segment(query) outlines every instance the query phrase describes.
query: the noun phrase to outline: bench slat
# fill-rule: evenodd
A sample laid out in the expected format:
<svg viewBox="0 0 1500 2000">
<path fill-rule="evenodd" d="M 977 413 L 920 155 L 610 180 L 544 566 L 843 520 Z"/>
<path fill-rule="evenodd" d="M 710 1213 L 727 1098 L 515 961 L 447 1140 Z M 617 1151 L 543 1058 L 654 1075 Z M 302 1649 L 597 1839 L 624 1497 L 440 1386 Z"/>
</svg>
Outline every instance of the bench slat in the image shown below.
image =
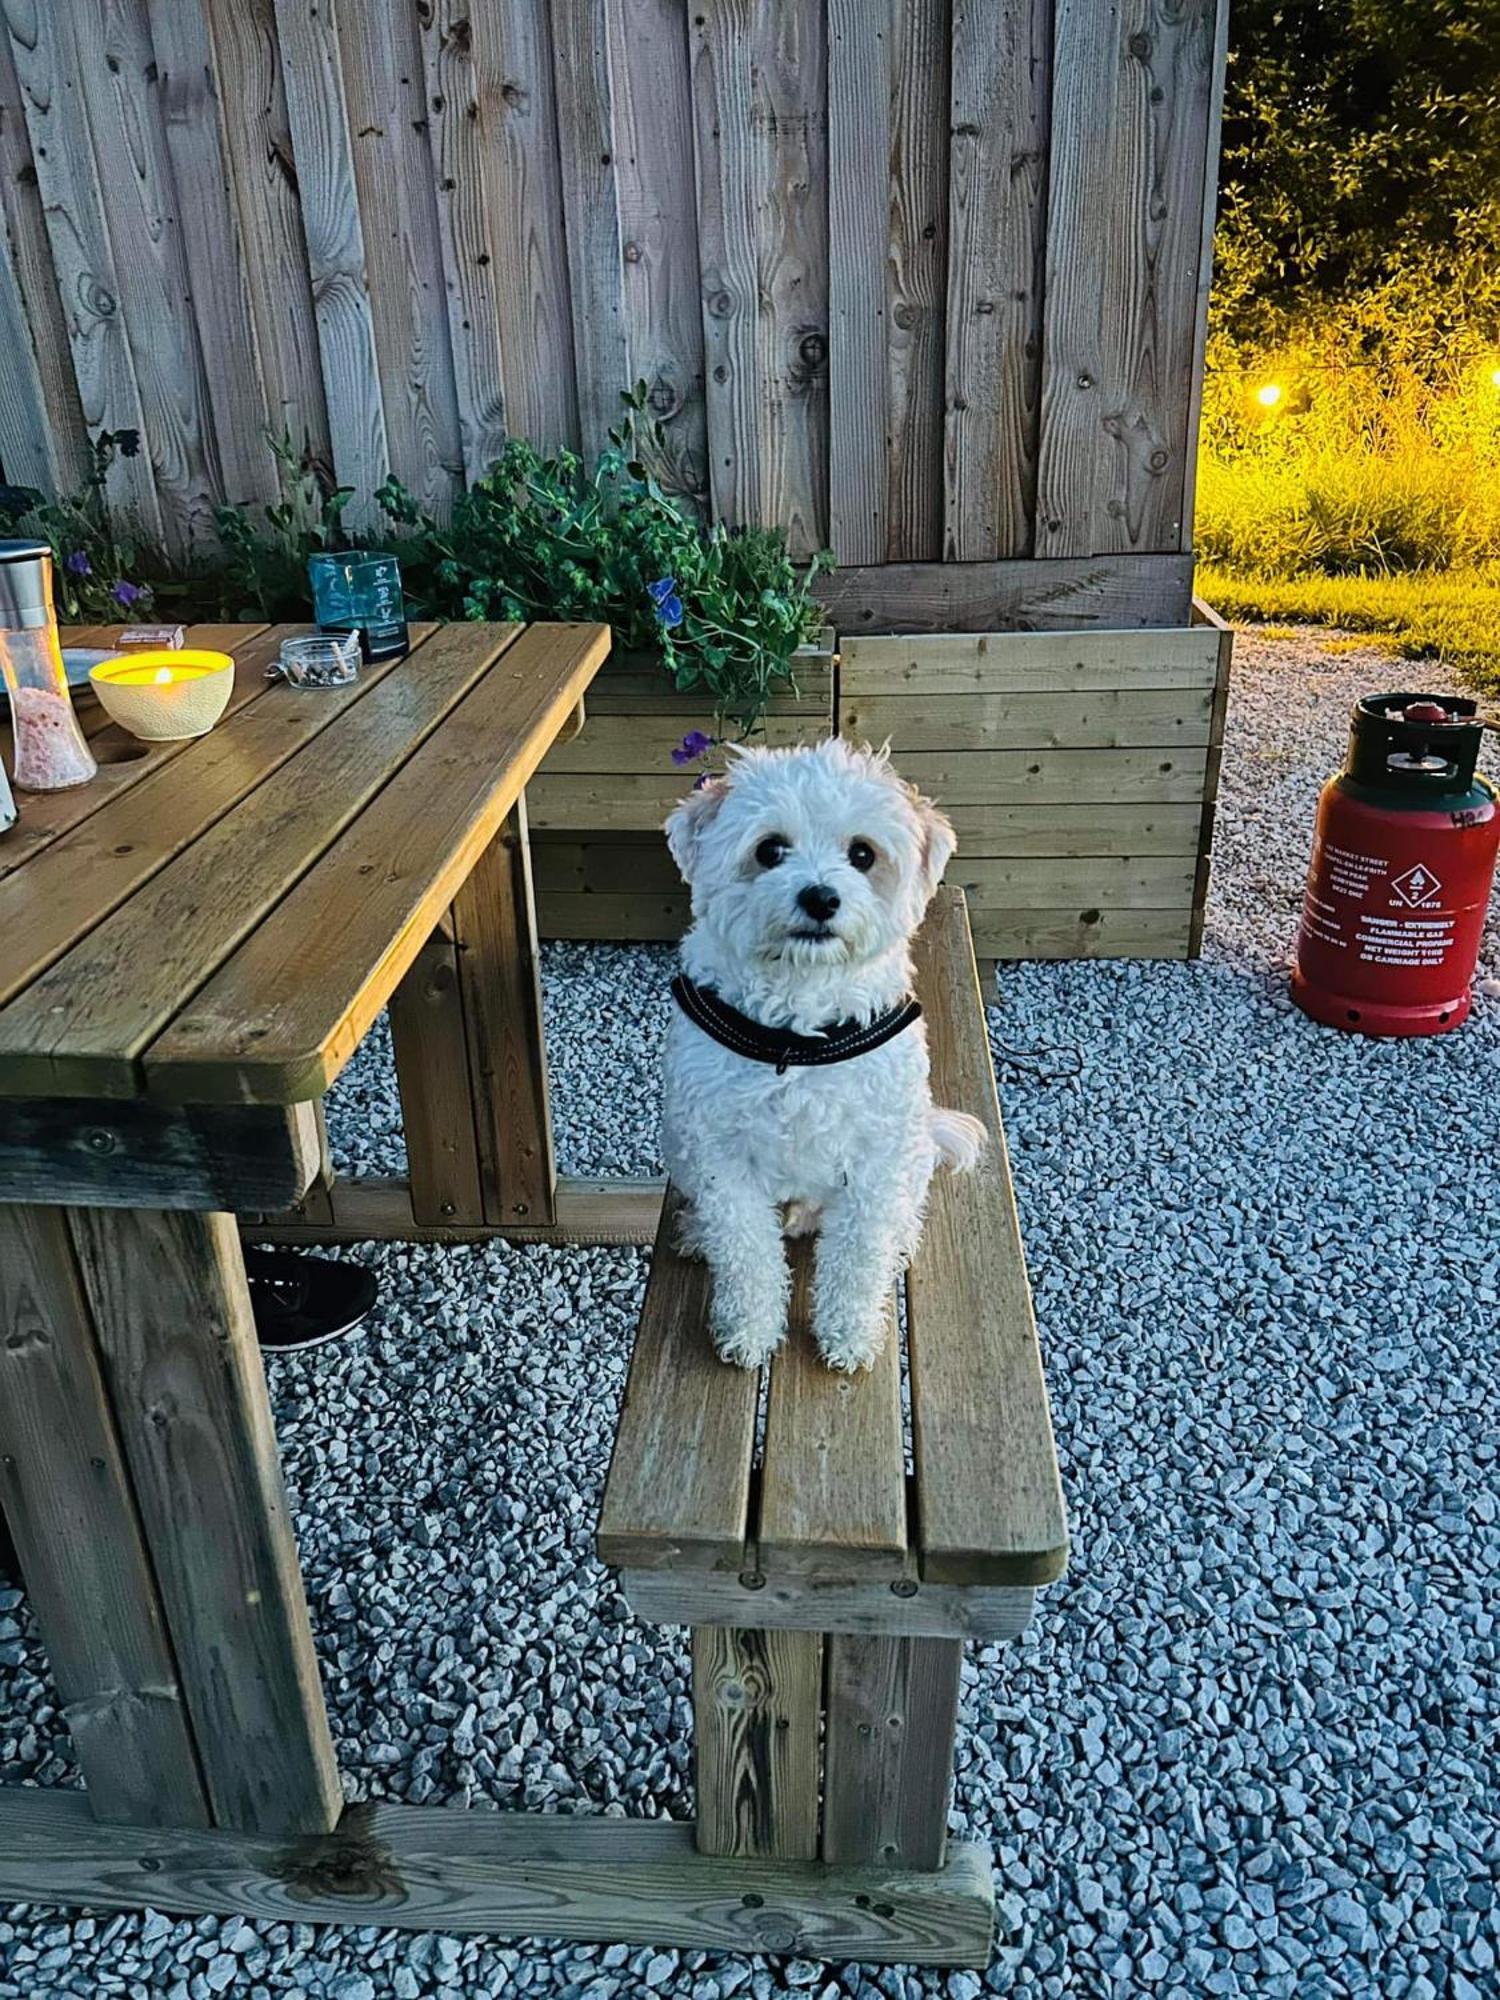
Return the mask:
<svg viewBox="0 0 1500 2000">
<path fill-rule="evenodd" d="M 925 1582 L 1038 1585 L 1059 1576 L 1066 1563 L 1067 1531 L 1047 1398 L 964 898 L 958 891 L 941 890 L 932 906 L 917 945 L 918 988 L 927 1014 L 935 1102 L 981 1116 L 992 1137 L 985 1159 L 973 1174 L 936 1176 L 920 1250 L 908 1275 L 908 1322 L 921 1572 Z"/>
<path fill-rule="evenodd" d="M 675 1249 L 675 1218 L 681 1199 L 669 1190 L 656 1240 L 651 1279 L 633 1353 L 597 1537 L 599 1559 L 612 1565 L 651 1569 L 676 1565 L 739 1570 L 749 1519 L 749 1490 L 759 1386 L 758 1373 L 727 1366 L 713 1351 L 708 1332 L 709 1276 L 706 1264 L 683 1258 Z"/>
<path fill-rule="evenodd" d="M 765 1573 L 895 1577 L 902 1573 L 907 1548 L 906 1502 L 901 1433 L 899 1339 L 892 1300 L 887 1342 L 873 1369 L 853 1377 L 830 1370 L 815 1350 L 811 1329 L 812 1245 L 804 1241 L 793 1245 L 793 1291 L 788 1342 L 772 1362 L 761 1488 L 759 1534 L 761 1565 Z"/>
</svg>

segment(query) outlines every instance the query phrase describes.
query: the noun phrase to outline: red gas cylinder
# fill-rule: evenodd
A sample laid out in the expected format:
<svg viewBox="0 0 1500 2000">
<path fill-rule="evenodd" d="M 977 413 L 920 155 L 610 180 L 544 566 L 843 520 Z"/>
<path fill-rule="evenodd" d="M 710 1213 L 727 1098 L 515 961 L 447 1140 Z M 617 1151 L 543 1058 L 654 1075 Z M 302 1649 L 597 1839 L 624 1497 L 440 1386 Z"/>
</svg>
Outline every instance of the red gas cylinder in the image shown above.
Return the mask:
<svg viewBox="0 0 1500 2000">
<path fill-rule="evenodd" d="M 1475 772 L 1482 731 L 1474 701 L 1408 693 L 1364 697 L 1354 706 L 1347 763 L 1321 793 L 1292 982 L 1292 999 L 1312 1019 L 1355 1032 L 1380 1036 L 1432 1035 L 1458 1027 L 1466 1017 L 1500 838 L 1495 789 Z"/>
</svg>

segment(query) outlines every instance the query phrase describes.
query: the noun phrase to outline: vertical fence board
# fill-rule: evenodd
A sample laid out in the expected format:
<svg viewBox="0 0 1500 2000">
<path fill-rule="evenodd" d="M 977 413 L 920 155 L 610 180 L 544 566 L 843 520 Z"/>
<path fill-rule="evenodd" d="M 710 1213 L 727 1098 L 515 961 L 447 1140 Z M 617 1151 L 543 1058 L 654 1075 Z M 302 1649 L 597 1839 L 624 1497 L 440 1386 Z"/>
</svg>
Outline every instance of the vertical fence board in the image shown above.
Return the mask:
<svg viewBox="0 0 1500 2000">
<path fill-rule="evenodd" d="M 213 510 L 222 486 L 208 385 L 195 325 L 186 307 L 189 285 L 158 93 L 152 81 L 155 61 L 144 0 L 74 0 L 81 87 L 100 173 L 99 182 L 144 419 L 144 442 L 153 462 L 167 545 L 178 553 L 215 538 Z"/>
<path fill-rule="evenodd" d="M 887 307 L 889 479 L 887 561 L 936 560 L 942 555 L 946 294 L 949 218 L 949 0 L 893 0 L 889 278 Z"/>
<path fill-rule="evenodd" d="M 830 544 L 839 563 L 876 564 L 885 561 L 888 542 L 887 509 L 891 432 L 887 395 L 887 247 L 892 235 L 891 156 L 892 6 L 861 0 L 828 0 Z"/>
<path fill-rule="evenodd" d="M 554 0 L 552 15 L 561 188 L 565 216 L 581 446 L 589 457 L 605 448 L 608 432 L 621 415 L 620 392 L 629 386 L 623 298 L 623 266 L 613 129 L 613 95 L 607 0 Z"/>
<path fill-rule="evenodd" d="M 649 413 L 664 429 L 665 481 L 706 510 L 709 497 L 697 216 L 694 189 L 693 116 L 689 46 L 681 0 L 607 0 L 611 77 L 614 94 L 613 130 L 629 381 L 645 381 Z"/>
<path fill-rule="evenodd" d="M 246 259 L 234 211 L 223 143 L 208 18 L 196 0 L 146 0 L 161 117 L 173 183 L 182 254 L 210 400 L 223 496 L 238 503 L 276 498 L 276 465 L 264 435 L 271 418 L 264 390 L 245 277 Z"/>
<path fill-rule="evenodd" d="M 87 455 L 84 423 L 21 96 L 9 39 L 0 23 L 0 461 L 7 480 L 46 489 L 75 487 L 84 477 Z"/>
<path fill-rule="evenodd" d="M 30 0 L 2 0 L 22 98 L 83 417 L 88 430 L 131 428 L 144 431 L 145 419 L 104 212 L 90 125 L 85 110 L 71 13 Z M 107 486 L 111 503 L 149 535 L 160 538 L 163 524 L 150 455 L 144 451 L 114 460 Z"/>
<path fill-rule="evenodd" d="M 426 110 L 422 60 L 415 15 L 408 6 L 385 4 L 346 7 L 340 12 L 338 37 L 389 455 L 389 468 L 429 511 L 447 515 L 463 468 Z"/>
<path fill-rule="evenodd" d="M 332 457 L 312 284 L 275 25 L 274 0 L 202 0 L 214 67 L 222 141 L 242 250 L 242 277 L 253 327 L 267 418 L 272 431 L 331 471 Z"/>
<path fill-rule="evenodd" d="M 1119 0 L 1106 30 L 1083 0 L 1057 0 L 1053 90 L 1054 128 L 1047 242 L 1047 300 L 1036 553 L 1066 555 L 1176 547 L 1182 541 L 1187 449 L 1216 0 Z"/>
<path fill-rule="evenodd" d="M 480 106 L 483 81 L 473 57 L 473 39 L 468 0 L 437 0 L 419 11 L 428 115 L 437 191 L 437 214 L 464 465 L 469 481 L 479 478 L 504 449 L 506 420 L 497 292 L 500 277 L 490 223 L 485 132 L 493 128 L 495 111 Z"/>
<path fill-rule="evenodd" d="M 1030 553 L 1035 502 L 1043 300 L 1052 0 L 1007 0 L 1000 23 L 983 0 L 956 0 L 953 26 L 948 307 L 945 554 L 949 560 L 991 560 Z"/>
<path fill-rule="evenodd" d="M 334 470 L 340 481 L 355 488 L 356 498 L 345 518 L 361 526 L 376 517 L 369 496 L 388 471 L 389 455 L 363 239 L 349 135 L 334 0 L 275 0 L 275 17 L 312 288 Z"/>
<path fill-rule="evenodd" d="M 482 9 L 470 9 L 479 120 L 488 159 L 490 223 L 498 268 L 497 287 L 503 377 L 509 427 L 546 449 L 577 443 L 578 425 L 568 274 L 558 156 L 551 32 L 546 0 L 494 0 Z"/>
<path fill-rule="evenodd" d="M 697 170 L 711 479 L 715 513 L 724 520 L 785 526 L 792 553 L 806 556 L 825 541 L 828 521 L 827 208 L 826 25 L 822 0 L 702 0 L 692 17 Z"/>
</svg>

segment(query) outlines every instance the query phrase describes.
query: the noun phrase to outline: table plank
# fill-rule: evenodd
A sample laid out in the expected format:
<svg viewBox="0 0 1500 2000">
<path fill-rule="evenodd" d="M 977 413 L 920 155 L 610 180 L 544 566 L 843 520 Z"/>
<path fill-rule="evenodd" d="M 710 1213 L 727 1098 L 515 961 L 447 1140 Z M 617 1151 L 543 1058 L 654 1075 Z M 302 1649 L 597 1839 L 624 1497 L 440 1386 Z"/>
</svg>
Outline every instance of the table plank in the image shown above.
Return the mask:
<svg viewBox="0 0 1500 2000">
<path fill-rule="evenodd" d="M 303 693 L 278 684 L 266 697 L 244 704 L 208 735 L 178 746 L 181 755 L 164 764 L 154 763 L 127 790 L 119 791 L 0 884 L 0 935 L 19 942 L 0 963 L 0 1004 L 14 996 L 346 710 L 398 663 L 366 669 L 349 687 Z M 259 670 L 265 650 L 274 658 L 280 641 L 272 634 L 266 647 L 247 650 L 240 676 Z M 438 628 L 420 628 L 423 639 Z"/>
<path fill-rule="evenodd" d="M 487 675 L 400 769 L 145 1055 L 150 1091 L 185 1101 L 295 1102 L 324 1092 L 350 1057 L 516 803 L 527 781 L 609 650 L 607 626 L 533 626 L 506 652 L 503 670 Z M 476 627 L 454 626 L 436 644 Z M 340 737 L 358 724 L 358 710 Z"/>
<path fill-rule="evenodd" d="M 147 1047 L 449 714 L 519 634 L 518 626 L 445 626 L 415 656 L 368 691 L 325 738 L 315 738 L 165 867 L 0 1012 L 0 1094 L 132 1096 L 144 1088 L 139 1059 Z M 406 788 L 404 809 L 421 825 L 433 801 Z M 293 964 L 299 986 L 322 952 L 317 939 Z M 388 858 L 382 851 L 355 885 L 361 898 L 369 893 L 370 877 Z M 250 1004 L 251 1022 L 266 998 L 260 993 Z"/>
<path fill-rule="evenodd" d="M 964 899 L 958 891 L 943 888 L 935 899 L 916 944 L 917 987 L 927 1015 L 934 1100 L 981 1117 L 990 1134 L 986 1155 L 972 1173 L 935 1175 L 921 1243 L 908 1274 L 908 1330 L 922 1579 L 938 1583 L 1040 1584 L 1059 1576 L 1066 1563 L 1067 1531 L 1046 1391 Z"/>
<path fill-rule="evenodd" d="M 20 819 L 0 843 L 0 877 L 7 876 L 64 833 L 84 821 L 156 769 L 180 756 L 194 739 L 145 745 L 109 720 L 91 695 L 77 707 L 101 770 L 88 784 L 53 793 L 19 793 Z M 225 716 L 259 699 L 267 689 L 262 670 L 278 653 L 282 635 L 311 627 L 201 626 L 189 628 L 188 645 L 232 651 L 236 660 L 235 682 Z M 7 764 L 13 762 L 7 724 L 0 741 Z M 67 643 L 83 643 L 92 633 L 67 634 Z"/>
</svg>

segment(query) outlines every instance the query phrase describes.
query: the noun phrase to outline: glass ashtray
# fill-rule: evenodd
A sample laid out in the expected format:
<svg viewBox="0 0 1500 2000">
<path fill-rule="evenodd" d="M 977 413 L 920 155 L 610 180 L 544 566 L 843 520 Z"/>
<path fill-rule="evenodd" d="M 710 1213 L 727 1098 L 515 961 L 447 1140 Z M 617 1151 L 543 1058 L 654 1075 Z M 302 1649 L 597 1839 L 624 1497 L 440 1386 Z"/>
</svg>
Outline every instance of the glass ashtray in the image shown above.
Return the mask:
<svg viewBox="0 0 1500 2000">
<path fill-rule="evenodd" d="M 296 688 L 325 688 L 345 685 L 357 679 L 361 656 L 358 632 L 346 634 L 328 633 L 288 638 L 282 642 L 278 662 L 268 670 L 268 677 L 280 677 Z"/>
</svg>

